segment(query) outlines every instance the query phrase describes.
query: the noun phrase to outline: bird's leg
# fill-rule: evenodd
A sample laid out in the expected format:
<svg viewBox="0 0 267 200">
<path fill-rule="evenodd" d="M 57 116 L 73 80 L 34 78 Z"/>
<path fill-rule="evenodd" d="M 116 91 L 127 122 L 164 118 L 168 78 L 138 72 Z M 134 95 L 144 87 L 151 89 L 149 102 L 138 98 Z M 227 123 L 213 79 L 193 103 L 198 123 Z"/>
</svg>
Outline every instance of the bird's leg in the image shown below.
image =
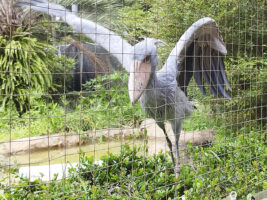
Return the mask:
<svg viewBox="0 0 267 200">
<path fill-rule="evenodd" d="M 157 123 L 162 130 L 163 130 L 167 143 L 168 146 L 170 151 L 172 162 L 174 169 L 175 167 L 175 162 L 173 154 L 172 143 L 170 139 L 171 138 L 169 138 L 164 125 L 164 122 L 159 122 Z"/>
<path fill-rule="evenodd" d="M 175 140 L 176 154 L 176 158 L 175 171 L 176 177 L 178 177 L 180 170 L 180 165 L 179 148 L 179 141 L 181 129 L 182 121 L 181 119 L 177 119 L 177 120 L 171 122 L 172 128 L 175 136 Z"/>
</svg>

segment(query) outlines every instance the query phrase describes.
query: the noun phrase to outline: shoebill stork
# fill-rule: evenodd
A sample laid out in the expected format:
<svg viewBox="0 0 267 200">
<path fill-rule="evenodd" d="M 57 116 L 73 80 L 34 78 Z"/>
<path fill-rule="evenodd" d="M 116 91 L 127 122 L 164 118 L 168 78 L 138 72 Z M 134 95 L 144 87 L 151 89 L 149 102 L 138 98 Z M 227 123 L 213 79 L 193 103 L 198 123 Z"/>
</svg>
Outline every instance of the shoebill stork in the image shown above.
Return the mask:
<svg viewBox="0 0 267 200">
<path fill-rule="evenodd" d="M 212 94 L 216 97 L 222 97 L 230 99 L 227 89 L 231 91 L 230 85 L 226 77 L 223 57 L 227 52 L 225 45 L 220 34 L 216 21 L 209 17 L 201 18 L 190 26 L 181 37 L 171 52 L 164 65 L 159 71 L 155 71 L 158 64 L 157 46 L 164 42 L 153 38 L 147 38 L 133 46 L 115 33 L 91 21 L 81 18 L 62 6 L 42 0 L 25 0 L 19 2 L 17 6 L 27 6 L 34 10 L 59 17 L 69 25 L 78 33 L 82 33 L 115 56 L 122 65 L 130 74 L 128 85 L 130 100 L 132 104 L 139 100 L 142 108 L 150 117 L 154 118 L 159 126 L 164 132 L 171 155 L 172 160 L 176 174 L 179 174 L 179 147 L 178 145 L 182 122 L 182 119 L 189 116 L 193 111 L 193 106 L 187 97 L 187 87 L 193 76 L 203 94 L 206 94 L 204 82 L 208 85 Z M 175 157 L 172 151 L 172 143 L 168 136 L 164 126 L 165 121 L 170 121 L 175 137 Z"/>
</svg>

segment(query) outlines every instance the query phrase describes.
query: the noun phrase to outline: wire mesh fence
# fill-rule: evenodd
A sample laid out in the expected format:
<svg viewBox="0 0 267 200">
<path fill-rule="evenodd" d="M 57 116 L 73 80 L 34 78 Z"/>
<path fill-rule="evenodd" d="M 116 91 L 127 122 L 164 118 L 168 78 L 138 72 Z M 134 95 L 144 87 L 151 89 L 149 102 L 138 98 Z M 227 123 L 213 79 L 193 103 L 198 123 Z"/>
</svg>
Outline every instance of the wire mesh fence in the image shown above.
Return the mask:
<svg viewBox="0 0 267 200">
<path fill-rule="evenodd" d="M 53 1 L 39 0 L 0 0 L 0 7 L 0 81 L 1 85 L 0 92 L 0 199 L 224 199 L 266 199 L 267 182 L 266 178 L 267 156 L 266 139 L 267 111 L 266 2 L 261 0 L 255 1 L 174 1 L 154 1 L 90 0 L 86 1 L 68 0 Z"/>
</svg>

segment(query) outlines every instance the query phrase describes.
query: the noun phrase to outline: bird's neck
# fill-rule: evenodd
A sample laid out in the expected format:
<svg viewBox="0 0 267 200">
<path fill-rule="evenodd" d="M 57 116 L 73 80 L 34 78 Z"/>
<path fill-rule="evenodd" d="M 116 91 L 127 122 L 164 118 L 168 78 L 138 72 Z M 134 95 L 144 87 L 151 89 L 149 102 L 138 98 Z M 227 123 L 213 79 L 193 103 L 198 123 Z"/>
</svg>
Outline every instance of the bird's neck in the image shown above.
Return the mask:
<svg viewBox="0 0 267 200">
<path fill-rule="evenodd" d="M 164 73 L 169 75 L 167 76 L 172 76 L 176 78 L 178 72 L 177 67 L 179 63 L 175 54 L 174 50 L 173 50 L 168 58 L 160 71 L 160 73 Z"/>
<path fill-rule="evenodd" d="M 150 77 L 149 81 L 148 82 L 147 89 L 150 89 L 155 87 L 155 83 L 156 83 L 158 79 L 157 80 L 156 72 L 154 71 L 152 71 Z"/>
</svg>

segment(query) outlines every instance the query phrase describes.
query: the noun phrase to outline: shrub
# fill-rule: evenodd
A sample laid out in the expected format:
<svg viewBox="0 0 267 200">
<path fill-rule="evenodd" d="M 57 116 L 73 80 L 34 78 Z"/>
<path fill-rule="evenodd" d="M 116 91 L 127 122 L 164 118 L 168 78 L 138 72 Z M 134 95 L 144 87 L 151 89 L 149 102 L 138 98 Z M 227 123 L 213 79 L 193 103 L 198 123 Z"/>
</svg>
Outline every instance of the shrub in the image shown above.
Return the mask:
<svg viewBox="0 0 267 200">
<path fill-rule="evenodd" d="M 35 136 L 47 134 L 64 133 L 81 133 L 90 130 L 108 128 L 118 128 L 124 126 L 138 126 L 144 117 L 144 115 L 139 104 L 137 104 L 133 107 L 130 103 L 127 85 L 128 75 L 121 72 L 115 72 L 115 73 L 95 78 L 86 83 L 82 92 L 60 93 L 56 93 L 59 98 L 57 103 L 43 98 L 41 94 L 37 94 L 31 97 L 31 109 L 26 112 L 19 118 L 13 107 L 9 107 L 6 109 L 0 109 L 0 141 L 9 139 L 10 135 L 14 139 L 26 137 L 31 136 Z M 60 81 L 64 82 L 64 79 L 57 79 Z M 64 89 L 60 87 L 57 91 Z"/>
<path fill-rule="evenodd" d="M 172 164 L 168 155 L 161 153 L 149 157 L 146 140 L 144 146 L 131 148 L 127 145 L 122 147 L 121 151 L 118 155 L 110 154 L 101 158 L 102 164 L 95 164 L 93 157 L 86 157 L 82 152 L 79 166 L 69 169 L 69 177 L 58 181 L 56 176 L 48 183 L 44 182 L 39 179 L 32 181 L 26 178 L 20 177 L 19 183 L 11 186 L 0 184 L 0 189 L 3 189 L 4 197 L 8 199 L 61 199 L 59 198 L 74 199 L 170 199 L 174 197 L 176 188 L 178 197 L 182 197 L 186 199 L 221 199 L 226 196 L 232 191 L 236 191 L 238 195 L 238 199 L 245 199 L 249 193 L 255 193 L 267 189 L 266 174 L 267 167 L 266 150 L 264 140 L 264 136 L 259 132 L 249 132 L 251 133 L 239 135 L 235 140 L 226 139 L 218 135 L 215 143 L 209 147 L 199 147 L 188 145 L 188 153 L 193 162 L 190 166 L 186 164 L 182 166 L 179 177 L 176 179 L 172 168 Z"/>
<path fill-rule="evenodd" d="M 55 55 L 55 49 L 51 44 L 51 36 L 42 41 L 33 37 L 33 34 L 29 32 L 29 27 L 33 26 L 38 20 L 38 14 L 32 13 L 29 9 L 15 6 L 16 0 L 12 1 L 6 0 L 1 0 L 0 9 L 0 26 L 0 69 L 1 73 L 0 78 L 0 103 L 2 104 L 2 108 L 12 107 L 14 103 L 16 109 L 20 116 L 24 113 L 29 110 L 34 103 L 34 99 L 39 98 L 40 95 L 44 94 L 55 93 L 59 91 L 65 91 L 61 89 L 64 82 L 69 73 L 69 67 L 74 64 L 68 59 L 60 58 Z M 63 66 L 61 61 L 65 61 Z M 42 31 L 40 35 L 44 35 Z M 60 75 L 61 72 L 64 76 Z"/>
<path fill-rule="evenodd" d="M 262 0 L 251 1 L 247 0 L 238 1 L 230 0 L 217 1 L 215 4 L 213 0 L 203 1 L 197 1 L 193 0 L 176 2 L 176 0 L 165 1 L 157 0 L 138 0 L 132 5 L 123 7 L 119 12 L 121 16 L 118 20 L 118 23 L 125 27 L 128 33 L 128 39 L 132 39 L 138 36 L 146 36 L 161 39 L 171 45 L 170 50 L 176 43 L 187 28 L 194 22 L 200 18 L 205 17 L 213 17 L 219 25 L 224 39 L 226 42 L 229 55 L 236 54 L 239 52 L 247 52 L 247 55 L 251 53 L 255 55 L 262 56 L 263 51 L 266 47 L 264 41 L 264 33 L 261 31 L 264 30 L 265 6 L 264 8 L 265 2 Z"/>
<path fill-rule="evenodd" d="M 31 106 L 36 95 L 39 96 L 43 94 L 49 95 L 49 93 L 63 93 L 66 89 L 65 85 L 70 85 L 71 79 L 70 69 L 73 69 L 73 61 L 64 57 L 57 57 L 55 54 L 55 48 L 48 44 L 40 42 L 35 38 L 31 38 L 31 34 L 27 32 L 23 32 L 19 27 L 10 39 L 6 36 L 0 36 L 0 71 L 2 72 L 0 76 L 0 82 L 1 86 L 0 91 L 2 105 L 3 109 L 7 107 L 7 103 L 11 101 L 15 104 L 16 109 L 20 115 L 28 111 Z"/>
<path fill-rule="evenodd" d="M 24 112 L 29 109 L 30 105 L 30 95 L 34 89 L 39 93 L 45 92 L 48 88 L 52 88 L 52 84 L 51 73 L 48 68 L 46 60 L 47 58 L 45 48 L 49 47 L 49 46 L 39 42 L 34 38 L 30 38 L 30 33 L 24 32 L 21 31 L 21 28 L 18 28 L 16 33 L 9 39 L 4 36 L 0 36 L 0 66 L 1 70 L 0 81 L 1 86 L 0 93 L 2 97 L 2 105 L 4 108 L 9 101 L 13 101 L 15 105 L 18 112 L 22 114 Z"/>
<path fill-rule="evenodd" d="M 121 72 L 113 72 L 115 73 L 97 77 L 84 84 L 84 89 L 87 90 L 81 98 L 81 105 L 78 106 L 77 110 L 84 111 L 84 113 L 91 121 L 93 128 L 103 127 L 118 127 L 131 124 L 135 126 L 139 124 L 144 117 L 144 115 L 139 104 L 132 106 L 129 99 L 127 82 L 128 84 L 128 74 Z"/>
<path fill-rule="evenodd" d="M 233 128 L 236 130 L 242 127 L 251 127 L 261 126 L 265 127 L 267 123 L 267 94 L 266 73 L 267 59 L 251 57 L 252 58 L 244 57 L 239 57 L 236 59 L 229 58 L 226 62 L 226 68 L 228 72 L 230 78 L 232 90 L 232 100 L 223 100 L 218 99 L 217 103 L 214 101 L 215 106 L 213 108 L 217 116 L 221 116 L 228 128 Z"/>
</svg>

